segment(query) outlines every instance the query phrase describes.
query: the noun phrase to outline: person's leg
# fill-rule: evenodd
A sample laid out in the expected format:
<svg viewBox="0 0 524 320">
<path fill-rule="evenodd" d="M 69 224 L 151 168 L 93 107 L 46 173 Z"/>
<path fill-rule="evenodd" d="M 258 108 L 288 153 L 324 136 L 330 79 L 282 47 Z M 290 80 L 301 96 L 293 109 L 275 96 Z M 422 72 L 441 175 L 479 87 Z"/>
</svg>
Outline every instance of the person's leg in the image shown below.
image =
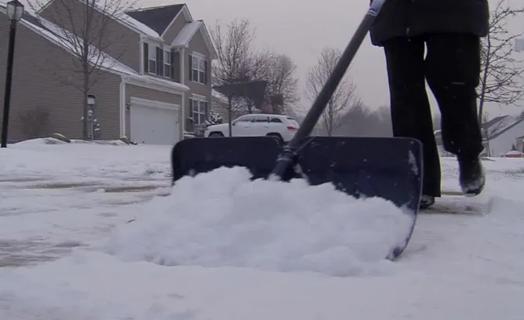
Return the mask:
<svg viewBox="0 0 524 320">
<path fill-rule="evenodd" d="M 420 38 L 396 38 L 386 42 L 384 46 L 385 51 L 389 83 L 393 132 L 395 137 L 409 137 L 419 139 L 423 144 L 424 165 L 423 186 L 423 194 L 429 196 L 436 197 L 440 196 L 440 165 L 438 153 L 434 136 L 430 106 L 425 88 L 424 61 L 424 40 Z"/>
<path fill-rule="evenodd" d="M 465 193 L 479 194 L 484 184 L 484 179 L 479 159 L 479 155 L 483 148 L 480 128 L 477 116 L 476 89 L 479 83 L 480 67 L 480 41 L 477 36 L 464 34 L 436 34 L 427 36 L 426 76 L 429 84 L 438 102 L 442 118 L 442 136 L 445 149 L 458 157 L 461 173 L 461 185 Z"/>
</svg>

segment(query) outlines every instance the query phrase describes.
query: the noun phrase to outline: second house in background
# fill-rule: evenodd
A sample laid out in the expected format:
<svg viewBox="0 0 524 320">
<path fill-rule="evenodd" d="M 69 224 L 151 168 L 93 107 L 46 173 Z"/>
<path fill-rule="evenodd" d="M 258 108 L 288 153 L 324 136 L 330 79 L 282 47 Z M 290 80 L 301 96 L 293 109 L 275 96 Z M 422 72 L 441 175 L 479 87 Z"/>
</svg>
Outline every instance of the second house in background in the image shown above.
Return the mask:
<svg viewBox="0 0 524 320">
<path fill-rule="evenodd" d="M 94 138 L 107 140 L 127 137 L 138 143 L 159 144 L 172 144 L 182 139 L 185 134 L 201 132 L 211 104 L 211 64 L 217 55 L 206 27 L 203 21 L 193 19 L 186 4 L 181 4 L 131 10 L 126 8 L 113 12 L 96 4 L 82 0 L 50 1 L 37 12 L 28 10 L 20 22 L 17 34 L 16 59 L 14 69 L 9 138 L 11 143 L 32 138 L 45 137 L 57 132 L 74 139 L 83 138 L 84 86 L 84 76 L 82 60 L 82 49 L 87 42 L 89 46 L 89 80 L 87 93 L 97 98 L 93 109 L 98 130 Z M 7 39 L 9 27 L 5 6 L 0 5 L 0 37 Z M 7 54 L 6 41 L 0 41 L 0 58 Z M 0 59 L 0 71 L 5 67 L 5 59 Z M 4 78 L 0 77 L 0 87 L 4 86 Z M 4 98 L 1 91 L 0 102 Z"/>
<path fill-rule="evenodd" d="M 127 12 L 128 15 L 158 33 L 159 37 L 147 35 L 142 36 L 142 67 L 141 72 L 160 77 L 170 78 L 189 87 L 184 103 L 186 105 L 185 109 L 184 126 L 186 133 L 192 133 L 201 134 L 205 127 L 205 123 L 211 102 L 211 62 L 217 55 L 204 22 L 200 20 L 194 20 L 185 4 L 175 5 L 143 9 Z"/>
</svg>

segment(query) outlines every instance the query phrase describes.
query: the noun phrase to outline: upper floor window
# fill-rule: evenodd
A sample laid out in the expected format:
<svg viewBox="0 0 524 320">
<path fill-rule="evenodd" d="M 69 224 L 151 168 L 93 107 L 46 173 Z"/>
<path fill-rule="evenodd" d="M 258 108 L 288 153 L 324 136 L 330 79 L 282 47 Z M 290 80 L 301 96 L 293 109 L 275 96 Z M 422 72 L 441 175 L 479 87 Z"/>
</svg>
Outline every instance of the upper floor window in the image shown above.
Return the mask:
<svg viewBox="0 0 524 320">
<path fill-rule="evenodd" d="M 143 45 L 143 70 L 144 74 L 149 74 L 156 75 L 162 77 L 171 78 L 175 79 L 174 75 L 173 60 L 173 56 L 177 56 L 174 52 L 172 53 L 170 48 L 160 45 L 152 43 L 144 42 Z"/>
<path fill-rule="evenodd" d="M 164 76 L 168 78 L 171 78 L 172 76 L 171 72 L 172 70 L 171 52 L 172 51 L 166 50 L 164 52 L 164 60 L 163 58 L 164 66 Z"/>
<path fill-rule="evenodd" d="M 149 45 L 148 56 L 148 73 L 152 74 L 156 74 L 157 72 L 157 63 L 156 46 L 152 45 Z"/>
<path fill-rule="evenodd" d="M 190 80 L 196 82 L 202 83 L 203 84 L 207 84 L 207 63 L 206 59 L 202 56 L 197 54 L 190 55 L 191 59 L 191 67 Z"/>
</svg>

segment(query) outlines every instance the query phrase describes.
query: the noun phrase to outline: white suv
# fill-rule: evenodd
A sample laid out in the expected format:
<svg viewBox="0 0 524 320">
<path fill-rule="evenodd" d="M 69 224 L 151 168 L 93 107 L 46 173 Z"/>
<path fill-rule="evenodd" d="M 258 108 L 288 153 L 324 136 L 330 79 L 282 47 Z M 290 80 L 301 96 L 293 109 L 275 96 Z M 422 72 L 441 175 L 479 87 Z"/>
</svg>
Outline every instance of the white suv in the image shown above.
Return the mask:
<svg viewBox="0 0 524 320">
<path fill-rule="evenodd" d="M 300 126 L 297 121 L 290 117 L 285 115 L 265 114 L 248 114 L 239 117 L 232 122 L 232 137 L 247 136 L 272 136 L 276 137 L 282 141 L 286 142 L 290 141 Z M 223 124 L 213 125 L 207 127 L 205 133 L 205 137 L 224 137 L 229 136 L 229 126 L 228 122 Z"/>
</svg>

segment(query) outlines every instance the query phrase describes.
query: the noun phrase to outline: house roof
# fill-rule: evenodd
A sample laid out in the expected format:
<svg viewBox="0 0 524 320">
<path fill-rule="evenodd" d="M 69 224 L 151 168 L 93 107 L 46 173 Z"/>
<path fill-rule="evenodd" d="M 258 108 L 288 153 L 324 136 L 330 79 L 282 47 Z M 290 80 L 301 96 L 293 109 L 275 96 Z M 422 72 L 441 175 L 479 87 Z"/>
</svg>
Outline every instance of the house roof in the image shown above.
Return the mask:
<svg viewBox="0 0 524 320">
<path fill-rule="evenodd" d="M 212 59 L 216 59 L 217 54 L 209 33 L 203 21 L 194 21 L 186 5 L 184 4 L 175 4 L 171 5 L 143 8 L 124 12 L 116 18 L 117 21 L 137 33 L 158 41 L 162 41 L 164 33 L 168 30 L 172 23 L 179 15 L 183 14 L 188 23 L 181 31 L 181 35 L 177 36 L 174 46 L 187 47 L 193 37 L 199 29 L 209 50 Z M 38 12 L 41 12 L 55 0 L 45 0 L 45 5 L 39 8 Z M 112 0 L 96 0 L 95 9 L 100 10 L 99 5 Z M 85 3 L 86 0 L 77 0 Z M 0 4 L 6 0 L 0 0 Z M 27 0 L 20 0 L 24 2 Z"/>
<path fill-rule="evenodd" d="M 186 91 L 190 88 L 182 84 L 146 75 L 141 75 L 133 69 L 107 54 L 102 52 L 104 59 L 100 67 L 103 70 L 120 76 L 127 81 L 133 81 L 140 84 L 149 85 L 176 91 Z M 26 27 L 71 54 L 72 49 L 68 43 L 62 40 L 63 35 L 60 33 L 67 32 L 47 20 L 25 12 L 21 22 Z M 0 13 L 4 14 L 5 10 L 0 4 Z M 92 50 L 98 50 L 94 46 Z"/>
<path fill-rule="evenodd" d="M 159 7 L 147 8 L 131 11 L 127 11 L 126 14 L 139 21 L 155 31 L 161 36 L 175 18 L 183 9 L 185 6 L 185 4 L 177 4 L 173 5 Z"/>
<path fill-rule="evenodd" d="M 508 116 L 510 115 L 496 117 L 487 122 L 482 125 L 483 131 L 486 132 L 489 139 L 493 139 L 501 135 L 505 132 L 509 130 L 524 121 L 524 113 L 516 116 Z"/>
</svg>

